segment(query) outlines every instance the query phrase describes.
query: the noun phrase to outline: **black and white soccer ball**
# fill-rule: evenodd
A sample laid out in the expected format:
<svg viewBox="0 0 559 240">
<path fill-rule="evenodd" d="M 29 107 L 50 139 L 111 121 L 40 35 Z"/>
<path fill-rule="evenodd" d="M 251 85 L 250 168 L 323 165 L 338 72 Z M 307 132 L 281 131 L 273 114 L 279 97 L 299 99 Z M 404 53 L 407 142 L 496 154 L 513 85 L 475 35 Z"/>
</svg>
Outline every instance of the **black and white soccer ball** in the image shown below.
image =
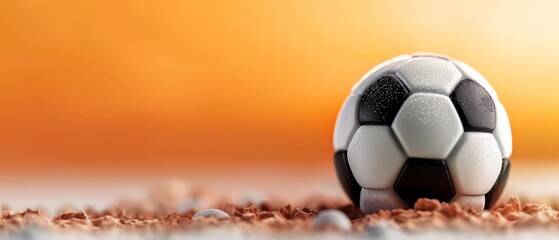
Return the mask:
<svg viewBox="0 0 559 240">
<path fill-rule="evenodd" d="M 488 209 L 495 204 L 502 193 L 509 174 L 510 166 L 509 158 L 512 151 L 512 138 L 509 120 L 504 107 L 499 101 L 496 92 L 482 75 L 465 63 L 440 55 L 425 53 L 398 56 L 375 67 L 353 86 L 338 115 L 334 132 L 335 166 L 340 183 L 348 196 L 365 213 L 373 213 L 381 209 L 412 208 L 418 198 L 431 198 L 446 202 L 458 202 L 465 208 L 471 208 L 477 211 Z"/>
</svg>

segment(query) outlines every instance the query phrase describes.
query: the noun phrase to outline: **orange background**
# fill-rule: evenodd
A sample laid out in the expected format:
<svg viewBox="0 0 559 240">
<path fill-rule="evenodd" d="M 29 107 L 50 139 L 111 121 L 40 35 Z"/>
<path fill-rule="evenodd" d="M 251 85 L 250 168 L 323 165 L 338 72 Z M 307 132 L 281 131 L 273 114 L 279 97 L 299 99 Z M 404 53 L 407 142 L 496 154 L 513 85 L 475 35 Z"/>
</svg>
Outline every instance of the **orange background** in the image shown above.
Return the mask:
<svg viewBox="0 0 559 240">
<path fill-rule="evenodd" d="M 36 176 L 59 178 L 73 176 L 86 178 L 98 174 L 121 177 L 187 176 L 201 171 L 248 172 L 266 169 L 286 169 L 296 172 L 332 170 L 332 131 L 337 111 L 354 82 L 374 65 L 399 54 L 420 51 L 439 52 L 467 62 L 484 74 L 497 90 L 510 115 L 514 138 L 513 161 L 528 163 L 548 163 L 559 155 L 555 140 L 559 133 L 557 122 L 559 115 L 559 53 L 558 2 L 544 1 L 529 4 L 510 1 L 376 1 L 355 1 L 350 4 L 327 1 L 0 1 L 0 169 L 3 178 L 16 181 Z"/>
</svg>

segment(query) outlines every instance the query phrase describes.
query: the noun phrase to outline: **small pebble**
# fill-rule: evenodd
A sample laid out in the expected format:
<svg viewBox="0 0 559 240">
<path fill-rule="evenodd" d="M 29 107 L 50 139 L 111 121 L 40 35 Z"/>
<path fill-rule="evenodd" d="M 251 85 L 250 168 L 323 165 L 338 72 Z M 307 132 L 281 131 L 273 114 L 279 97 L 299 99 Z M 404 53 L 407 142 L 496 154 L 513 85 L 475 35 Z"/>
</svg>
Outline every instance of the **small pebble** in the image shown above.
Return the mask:
<svg viewBox="0 0 559 240">
<path fill-rule="evenodd" d="M 352 225 L 350 220 L 345 214 L 340 211 L 336 210 L 325 210 L 320 212 L 314 220 L 312 224 L 312 228 L 316 230 L 331 228 L 347 231 L 351 230 Z"/>
<path fill-rule="evenodd" d="M 369 225 L 366 229 L 368 234 L 375 237 L 376 238 L 384 239 L 387 238 L 389 227 L 387 223 L 383 221 L 381 221 L 374 224 Z"/>
<path fill-rule="evenodd" d="M 218 209 L 205 209 L 198 212 L 194 215 L 193 214 L 192 220 L 196 219 L 209 217 L 218 218 L 230 218 L 230 216 L 226 213 Z"/>
</svg>

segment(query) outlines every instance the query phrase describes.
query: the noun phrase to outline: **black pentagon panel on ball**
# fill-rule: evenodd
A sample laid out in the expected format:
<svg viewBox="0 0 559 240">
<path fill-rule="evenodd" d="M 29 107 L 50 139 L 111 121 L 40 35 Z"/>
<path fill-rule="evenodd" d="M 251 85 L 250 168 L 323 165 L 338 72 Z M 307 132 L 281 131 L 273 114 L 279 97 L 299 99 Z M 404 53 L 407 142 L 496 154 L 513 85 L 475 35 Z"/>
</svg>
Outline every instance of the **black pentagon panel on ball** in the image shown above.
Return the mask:
<svg viewBox="0 0 559 240">
<path fill-rule="evenodd" d="M 337 176 L 342 187 L 345 192 L 350 198 L 356 206 L 359 206 L 360 195 L 361 191 L 361 186 L 357 182 L 350 168 L 348 161 L 347 155 L 347 151 L 343 150 L 337 151 L 334 155 L 334 160 L 336 172 Z"/>
<path fill-rule="evenodd" d="M 361 97 L 358 109 L 358 118 L 361 125 L 390 125 L 404 102 L 410 94 L 410 93 L 406 86 L 394 75 L 386 75 L 377 80 L 368 88 L 365 91 Z"/>
<path fill-rule="evenodd" d="M 408 206 L 413 207 L 416 201 L 420 198 L 438 199 L 439 201 L 448 202 L 454 197 L 455 193 L 454 187 L 445 161 L 441 160 L 414 158 L 409 158 L 404 165 L 394 185 L 394 190 L 404 202 L 408 204 Z"/>
<path fill-rule="evenodd" d="M 501 171 L 495 183 L 488 193 L 485 194 L 485 209 L 489 209 L 495 205 L 499 198 L 502 194 L 508 178 L 510 170 L 510 161 L 507 159 L 503 159 Z"/>
<path fill-rule="evenodd" d="M 491 132 L 495 129 L 496 121 L 496 108 L 492 98 L 485 88 L 475 81 L 468 79 L 464 79 L 459 83 L 450 96 L 451 99 L 461 119 L 465 131 Z"/>
</svg>

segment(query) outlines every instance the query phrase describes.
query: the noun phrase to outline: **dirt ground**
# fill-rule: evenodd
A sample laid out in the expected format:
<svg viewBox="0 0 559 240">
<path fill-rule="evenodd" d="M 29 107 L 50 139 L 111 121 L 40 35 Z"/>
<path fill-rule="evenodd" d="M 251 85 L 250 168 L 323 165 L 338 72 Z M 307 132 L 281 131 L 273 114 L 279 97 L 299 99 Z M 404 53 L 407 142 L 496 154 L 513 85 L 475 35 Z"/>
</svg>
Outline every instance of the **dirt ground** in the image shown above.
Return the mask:
<svg viewBox="0 0 559 240">
<path fill-rule="evenodd" d="M 495 233 L 507 233 L 529 229 L 548 230 L 559 230 L 559 213 L 549 205 L 534 203 L 523 203 L 518 197 L 513 197 L 491 210 L 480 212 L 464 209 L 456 203 L 441 203 L 437 200 L 423 199 L 418 200 L 413 209 L 397 209 L 364 216 L 358 208 L 339 201 L 320 198 L 311 199 L 306 206 L 299 207 L 272 201 L 262 201 L 256 204 L 250 203 L 243 205 L 220 202 L 213 206 L 222 210 L 231 216 L 230 218 L 214 218 L 192 219 L 193 215 L 200 209 L 193 204 L 186 209 L 173 211 L 158 198 L 140 202 L 124 201 L 112 207 L 102 210 L 87 209 L 62 211 L 54 216 L 49 216 L 39 210 L 12 211 L 7 207 L 3 207 L 0 222 L 0 234 L 5 237 L 17 235 L 30 229 L 57 233 L 72 232 L 100 234 L 116 230 L 137 233 L 181 233 L 211 231 L 225 228 L 248 233 L 253 232 L 271 236 L 288 233 L 307 234 L 319 234 L 323 231 L 328 231 L 343 235 L 369 233 L 383 229 L 391 229 L 402 233 L 411 234 L 435 230 L 448 231 L 472 230 Z M 327 209 L 336 209 L 344 213 L 351 220 L 352 226 L 350 232 L 338 229 L 315 230 L 311 226 L 318 213 Z M 186 199 L 186 203 L 192 203 L 192 199 Z"/>
</svg>

